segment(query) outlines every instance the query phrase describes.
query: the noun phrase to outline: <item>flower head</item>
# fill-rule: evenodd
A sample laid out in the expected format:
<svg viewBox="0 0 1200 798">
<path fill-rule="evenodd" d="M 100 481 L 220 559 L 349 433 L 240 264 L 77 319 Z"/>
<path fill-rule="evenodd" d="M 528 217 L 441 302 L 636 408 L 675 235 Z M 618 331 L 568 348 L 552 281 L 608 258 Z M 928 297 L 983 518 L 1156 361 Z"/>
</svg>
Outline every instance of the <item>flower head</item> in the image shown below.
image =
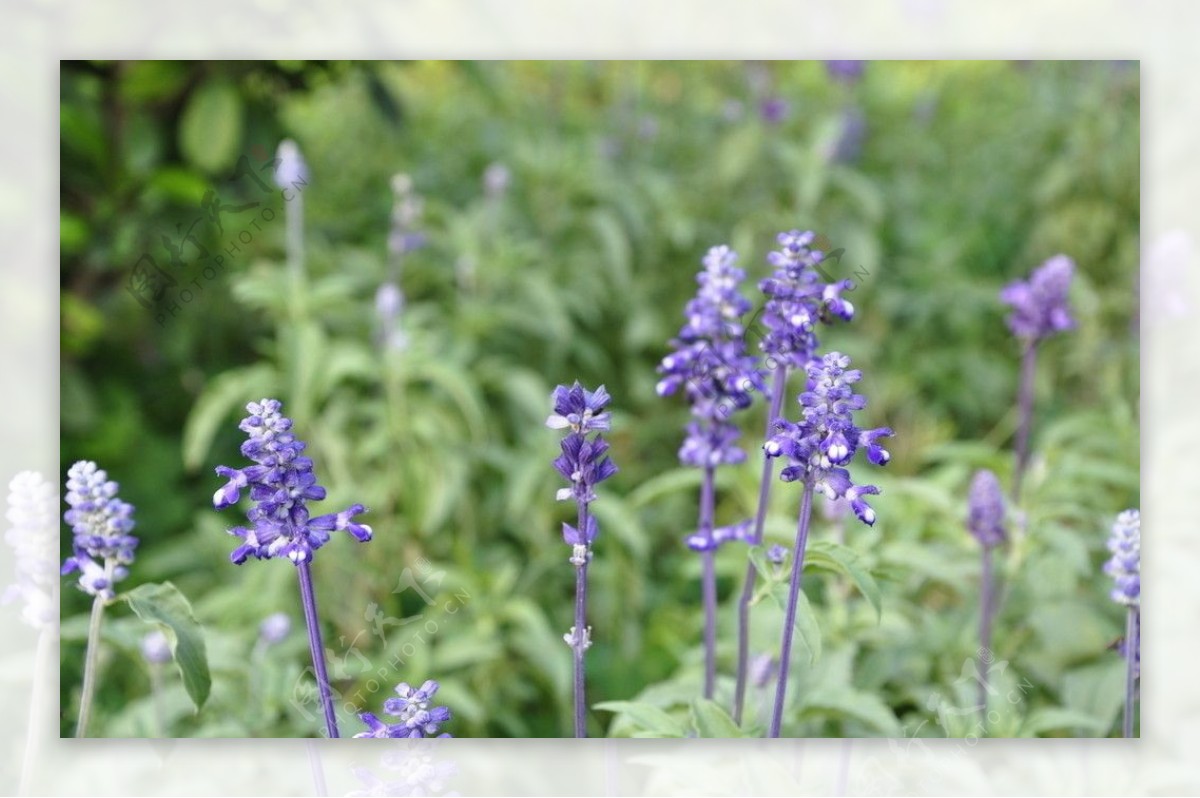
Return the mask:
<svg viewBox="0 0 1200 798">
<path fill-rule="evenodd" d="M 172 658 L 171 648 L 165 634 L 157 629 L 146 634 L 141 640 L 140 649 L 143 659 L 150 664 L 163 664 L 169 662 Z"/>
<path fill-rule="evenodd" d="M 307 445 L 292 434 L 292 420 L 282 415 L 280 402 L 272 398 L 246 405 L 250 414 L 238 427 L 248 434 L 248 440 L 242 444 L 241 453 L 256 463 L 240 470 L 218 465 L 215 472 L 228 480 L 213 496 L 214 507 L 221 509 L 235 504 L 246 489 L 255 505 L 246 512 L 251 527 L 234 527 L 228 532 L 244 541 L 231 555 L 233 563 L 242 564 L 250 555 L 260 560 L 284 556 L 297 564 L 311 560 L 313 553 L 328 541 L 332 531 L 345 531 L 362 543 L 371 539 L 372 531 L 369 526 L 355 522 L 354 517 L 366 511 L 362 505 L 356 504 L 338 513 L 310 517 L 307 502 L 325 498 L 326 489 L 316 483 L 312 460 L 302 454 Z"/>
<path fill-rule="evenodd" d="M 1107 546 L 1112 555 L 1103 567 L 1104 572 L 1114 578 L 1114 587 L 1110 594 L 1114 601 L 1127 606 L 1140 607 L 1140 512 L 1134 508 L 1119 513 L 1113 525 Z"/>
<path fill-rule="evenodd" d="M 861 429 L 854 424 L 853 413 L 866 407 L 866 398 L 854 393 L 852 386 L 863 377 L 860 371 L 848 368 L 851 359 L 835 351 L 807 365 L 808 388 L 797 398 L 802 408 L 802 419 L 794 423 L 779 418 L 775 425 L 777 431 L 763 446 L 768 457 L 786 456 L 790 463 L 780 472 L 783 481 L 805 481 L 829 499 L 845 498 L 856 516 L 864 523 L 872 526 L 877 515 L 863 497 L 881 492 L 873 485 L 854 485 L 846 468 L 859 450 L 865 451 L 869 462 L 884 466 L 891 456 L 878 441 L 893 434 L 890 428 Z"/>
<path fill-rule="evenodd" d="M 53 486 L 39 473 L 28 471 L 17 474 L 10 482 L 6 517 L 9 523 L 4 539 L 14 549 L 17 580 L 3 591 L 0 602 L 7 603 L 19 599 L 23 602 L 22 615 L 24 622 L 37 629 L 46 629 L 57 625 L 58 609 L 55 595 L 58 567 L 58 497 Z"/>
<path fill-rule="evenodd" d="M 74 531 L 73 555 L 64 561 L 61 574 L 80 572 L 79 587 L 87 593 L 109 599 L 114 597 L 113 584 L 127 576 L 127 565 L 132 563 L 138 539 L 131 534 L 134 524 L 132 517 L 133 507 L 117 498 L 118 483 L 108 480 L 106 472 L 90 461 L 78 461 L 68 470 L 66 501 L 70 508 L 64 514 L 64 519 Z"/>
<path fill-rule="evenodd" d="M 696 277 L 701 288 L 685 308 L 685 324 L 672 344 L 674 351 L 663 359 L 658 369 L 663 376 L 656 388 L 660 396 L 671 395 L 683 388 L 697 422 L 689 426 L 679 457 L 685 465 L 704 466 L 741 462 L 745 455 L 734 443 L 740 433 L 729 420 L 733 412 L 750 407 L 752 392 L 764 388 L 756 357 L 747 353 L 742 318 L 750 309 L 750 302 L 738 291 L 746 273 L 736 266 L 737 256 L 727 245 L 710 248 L 703 261 L 704 268 Z"/>
<path fill-rule="evenodd" d="M 561 452 L 552 464 L 569 485 L 558 490 L 556 496 L 559 501 L 574 499 L 581 508 L 596 499 L 595 487 L 617 473 L 618 469 L 608 456 L 609 444 L 599 432 L 610 429 L 610 414 L 604 411 L 611 398 L 603 385 L 590 392 L 576 382 L 569 388 L 564 385 L 557 386 L 551 396 L 553 411 L 545 423 L 548 428 L 570 430 L 560 443 Z M 582 513 L 583 529 L 564 522 L 562 532 L 564 541 L 575 549 L 571 562 L 579 566 L 587 562 L 587 549 L 598 534 L 598 523 L 592 514 Z"/>
<path fill-rule="evenodd" d="M 275 166 L 273 178 L 276 184 L 282 189 L 292 188 L 307 185 L 309 177 L 308 167 L 297 144 L 289 139 L 284 139 L 278 146 L 276 156 L 273 162 Z"/>
<path fill-rule="evenodd" d="M 860 60 L 826 60 L 825 65 L 827 73 L 833 79 L 847 83 L 857 82 L 862 76 L 865 70 L 866 61 Z"/>
<path fill-rule="evenodd" d="M 1015 281 L 1004 288 L 1000 294 L 1001 300 L 1013 309 L 1007 321 L 1011 331 L 1020 338 L 1036 341 L 1056 333 L 1072 329 L 1076 325 L 1070 311 L 1068 294 L 1075 264 L 1069 257 L 1060 254 L 1051 258 L 1034 270 L 1028 281 Z"/>
<path fill-rule="evenodd" d="M 418 229 L 424 209 L 424 199 L 415 191 L 411 177 L 405 174 L 397 174 L 392 179 L 392 186 L 394 197 L 391 218 L 391 228 L 388 238 L 388 249 L 394 256 L 403 256 L 423 247 L 427 241 L 425 235 Z"/>
<path fill-rule="evenodd" d="M 259 638 L 265 645 L 273 645 L 282 642 L 290 632 L 291 626 L 291 617 L 283 612 L 277 612 L 266 617 L 261 623 L 259 629 Z"/>
<path fill-rule="evenodd" d="M 574 433 L 585 433 L 593 431 L 606 431 L 610 429 L 610 413 L 603 412 L 611 398 L 603 385 L 599 386 L 595 391 L 586 391 L 577 380 L 570 388 L 564 385 L 557 386 L 552 393 L 553 413 L 547 418 L 546 426 L 553 429 L 564 429 L 569 427 Z"/>
<path fill-rule="evenodd" d="M 439 688 L 439 682 L 427 679 L 418 689 L 402 682 L 394 688 L 397 696 L 386 700 L 384 704 L 384 713 L 398 718 L 395 723 L 387 723 L 371 713 L 360 713 L 359 718 L 367 727 L 367 731 L 353 735 L 357 738 L 400 738 L 451 737 L 446 733 L 439 734 L 440 725 L 452 719 L 450 710 L 443 706 L 431 706 L 432 700 Z"/>
<path fill-rule="evenodd" d="M 1007 538 L 1004 497 L 1000 484 L 994 473 L 988 470 L 980 470 L 974 475 L 969 492 L 967 527 L 969 532 L 986 548 L 992 548 L 1003 544 Z"/>
<path fill-rule="evenodd" d="M 759 287 L 767 298 L 762 317 L 766 332 L 760 343 L 762 351 L 776 361 L 799 368 L 805 367 L 813 357 L 817 347 L 816 324 L 838 318 L 849 320 L 854 316 L 854 305 L 843 297 L 843 293 L 852 290 L 854 286 L 851 280 L 827 282 L 818 269 L 825 257 L 823 251 L 811 249 L 816 237 L 812 231 L 793 230 L 778 234 L 779 249 L 770 253 L 767 260 L 776 269 L 772 276 L 761 281 Z"/>
</svg>

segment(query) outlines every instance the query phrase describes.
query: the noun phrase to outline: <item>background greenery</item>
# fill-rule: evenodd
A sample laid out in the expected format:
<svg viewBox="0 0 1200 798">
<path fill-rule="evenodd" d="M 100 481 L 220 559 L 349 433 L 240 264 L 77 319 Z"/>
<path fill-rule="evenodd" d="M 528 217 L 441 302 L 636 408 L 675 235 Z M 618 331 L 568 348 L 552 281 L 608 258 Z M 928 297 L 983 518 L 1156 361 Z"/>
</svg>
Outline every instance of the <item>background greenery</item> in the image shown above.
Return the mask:
<svg viewBox="0 0 1200 798">
<path fill-rule="evenodd" d="M 833 79 L 821 62 L 604 63 L 88 62 L 61 66 L 62 463 L 96 459 L 137 507 L 140 554 L 124 587 L 169 579 L 189 597 L 205 630 L 213 681 L 210 701 L 195 714 L 175 672 L 163 671 L 157 703 L 136 645 L 146 628 L 121 604 L 109 614 L 95 735 L 298 736 L 318 730 L 293 699 L 307 657 L 293 569 L 281 562 L 228 564 L 238 512 L 211 510 L 215 464 L 241 465 L 237 424 L 246 401 L 277 395 L 309 443 L 331 509 L 362 501 L 377 538 L 365 546 L 340 537 L 320 552 L 314 568 L 334 677 L 346 700 L 376 712 L 393 682 L 441 679 L 456 736 L 558 736 L 569 733 L 572 568 L 558 530 L 568 511 L 553 501 L 557 436 L 542 426 L 556 382 L 606 383 L 614 398 L 613 457 L 621 468 L 594 506 L 603 528 L 591 574 L 589 703 L 639 699 L 640 704 L 592 711 L 592 734 L 722 733 L 704 707 L 688 707 L 701 681 L 699 562 L 680 542 L 695 525 L 697 475 L 676 465 L 686 407 L 654 396 L 655 367 L 679 323 L 705 248 L 728 241 L 756 282 L 779 229 L 815 229 L 844 251 L 843 269 L 858 273 L 855 320 L 825 337 L 865 370 L 866 420 L 897 430 L 874 528 L 821 522 L 814 535 L 834 552 L 840 535 L 881 589 L 882 616 L 841 576 L 815 567 L 805 586 L 822 639 L 820 657 L 797 656 L 786 735 L 969 735 L 975 683 L 964 666 L 975 653 L 979 549 L 963 529 L 966 485 L 975 467 L 1010 475 L 1018 348 L 1005 329 L 998 289 L 1060 251 L 1078 262 L 1072 297 L 1080 328 L 1042 347 L 1034 462 L 1021 512 L 1026 527 L 1002 557 L 1006 598 L 994 640 L 1005 693 L 993 701 L 993 735 L 1109 735 L 1121 701 L 1123 662 L 1109 647 L 1123 626 L 1099 568 L 1112 515 L 1138 503 L 1138 366 L 1139 82 L 1137 66 L 1122 63 L 868 62 L 861 81 Z M 171 270 L 162 241 L 202 218 L 192 231 L 210 252 L 227 251 L 222 271 L 161 324 L 127 292 L 129 270 L 145 252 Z M 261 166 L 285 136 L 298 142 L 313 173 L 304 191 L 306 278 L 291 283 L 285 266 L 283 202 L 237 172 L 239 157 Z M 406 173 L 423 199 L 426 246 L 398 260 L 387 252 L 393 174 Z M 87 596 L 63 591 L 62 730 L 70 734 L 77 704 Z M 720 553 L 722 703 L 731 693 L 733 608 L 746 551 L 730 545 Z M 752 514 L 759 466 L 756 459 L 720 474 L 719 522 Z M 390 278 L 403 284 L 405 348 L 384 344 L 374 294 Z M 767 531 L 790 544 L 799 491 L 778 486 Z M 781 613 L 768 601 L 755 606 L 754 653 L 776 649 Z M 293 616 L 293 633 L 279 646 L 256 645 L 259 621 L 282 609 Z M 228 205 L 260 208 L 224 214 L 220 233 L 203 207 L 209 189 Z M 504 164 L 511 178 L 503 194 L 488 195 L 482 179 L 489 164 Z M 764 421 L 760 405 L 743 422 L 752 455 Z M 406 567 L 435 603 L 396 586 Z M 237 242 L 264 206 L 278 215 Z M 767 688 L 751 695 L 751 707 L 767 706 Z M 343 705 L 343 732 L 358 729 Z"/>
</svg>

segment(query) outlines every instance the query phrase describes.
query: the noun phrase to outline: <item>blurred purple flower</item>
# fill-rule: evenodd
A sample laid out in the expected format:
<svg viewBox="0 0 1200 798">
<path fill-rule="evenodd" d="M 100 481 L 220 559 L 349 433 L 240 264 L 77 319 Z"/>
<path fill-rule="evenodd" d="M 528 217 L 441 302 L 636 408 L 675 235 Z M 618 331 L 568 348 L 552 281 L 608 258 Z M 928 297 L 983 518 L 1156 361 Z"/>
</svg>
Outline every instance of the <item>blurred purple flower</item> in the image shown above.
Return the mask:
<svg viewBox="0 0 1200 798">
<path fill-rule="evenodd" d="M 969 492 L 969 508 L 967 526 L 970 533 L 984 548 L 993 548 L 1004 543 L 1007 538 L 1004 497 L 999 481 L 994 473 L 986 469 L 975 472 Z"/>
<path fill-rule="evenodd" d="M 1010 330 L 1017 336 L 1027 340 L 1036 341 L 1060 332 L 1072 329 L 1076 324 L 1071 315 L 1068 294 L 1075 266 L 1074 262 L 1068 257 L 1060 254 L 1049 259 L 1035 269 L 1027 281 L 1018 280 L 1005 287 L 1000 294 L 1001 300 L 1013 309 L 1007 320 Z"/>
<path fill-rule="evenodd" d="M 828 75 L 835 80 L 847 83 L 854 83 L 861 79 L 867 62 L 862 60 L 826 60 L 824 64 Z"/>
</svg>

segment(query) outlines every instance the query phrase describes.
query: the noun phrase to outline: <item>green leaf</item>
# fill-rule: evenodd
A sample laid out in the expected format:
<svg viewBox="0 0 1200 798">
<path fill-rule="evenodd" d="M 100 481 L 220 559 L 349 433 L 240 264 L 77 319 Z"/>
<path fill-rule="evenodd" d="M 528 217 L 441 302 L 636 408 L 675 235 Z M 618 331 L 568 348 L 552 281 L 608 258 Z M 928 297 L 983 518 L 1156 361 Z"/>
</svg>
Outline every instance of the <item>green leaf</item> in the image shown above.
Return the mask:
<svg viewBox="0 0 1200 798">
<path fill-rule="evenodd" d="M 801 641 L 807 648 L 809 655 L 809 665 L 814 664 L 821 655 L 821 635 L 815 614 L 804 592 L 800 590 L 797 595 L 797 606 L 794 627 Z M 780 582 L 773 587 L 770 594 L 786 615 L 788 584 Z"/>
<path fill-rule="evenodd" d="M 652 733 L 660 736 L 683 737 L 686 731 L 682 723 L 661 709 L 646 703 L 630 701 L 608 701 L 595 704 L 593 709 L 612 712 L 627 717 L 642 732 Z"/>
<path fill-rule="evenodd" d="M 706 738 L 737 738 L 745 736 L 730 716 L 719 706 L 711 700 L 699 698 L 693 701 L 691 705 L 692 717 L 696 728 L 700 736 Z"/>
<path fill-rule="evenodd" d="M 664 472 L 645 481 L 629 494 L 629 503 L 632 509 L 639 509 L 666 495 L 685 490 L 692 491 L 698 490 L 702 477 L 700 469 L 691 468 L 676 468 Z"/>
<path fill-rule="evenodd" d="M 1078 711 L 1059 707 L 1050 707 L 1036 710 L 1022 724 L 1018 737 L 1035 737 L 1045 732 L 1055 730 L 1070 730 L 1081 729 L 1093 734 L 1103 733 L 1107 727 L 1105 723 L 1091 716 Z"/>
<path fill-rule="evenodd" d="M 186 158 L 197 166 L 211 173 L 232 167 L 236 160 L 242 136 L 243 112 L 241 98 L 232 83 L 225 81 L 215 81 L 203 85 L 191 96 L 181 118 L 179 132 L 179 145 Z"/>
<path fill-rule="evenodd" d="M 822 567 L 844 574 L 852 580 L 860 592 L 874 608 L 878 621 L 881 617 L 881 591 L 876 581 L 866 568 L 862 566 L 858 553 L 846 546 L 826 541 L 811 541 L 806 554 L 806 566 Z"/>
<path fill-rule="evenodd" d="M 821 690 L 807 696 L 801 702 L 801 717 L 816 715 L 831 715 L 853 719 L 866 723 L 885 735 L 891 737 L 899 736 L 902 730 L 892 710 L 876 695 L 847 688 L 840 689 Z"/>
<path fill-rule="evenodd" d="M 144 584 L 120 596 L 143 621 L 159 626 L 167 637 L 173 657 L 181 674 L 186 690 L 198 712 L 208 698 L 211 684 L 202 626 L 195 619 L 190 603 L 172 583 Z"/>
</svg>

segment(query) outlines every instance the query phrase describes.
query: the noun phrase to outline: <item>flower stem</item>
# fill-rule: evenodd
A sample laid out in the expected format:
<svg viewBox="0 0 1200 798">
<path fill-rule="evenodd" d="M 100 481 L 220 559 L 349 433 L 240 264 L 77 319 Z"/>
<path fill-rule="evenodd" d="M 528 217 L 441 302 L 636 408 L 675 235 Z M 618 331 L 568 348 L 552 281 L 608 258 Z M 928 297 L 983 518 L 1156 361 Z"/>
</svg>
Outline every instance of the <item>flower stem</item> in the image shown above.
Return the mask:
<svg viewBox="0 0 1200 798">
<path fill-rule="evenodd" d="M 749 611 L 755 588 L 757 572 L 753 562 L 748 560 L 742 591 L 738 606 L 738 629 L 737 674 L 733 717 L 736 723 L 741 724 L 746 691 L 749 647 Z M 751 545 L 761 545 L 767 509 L 769 502 L 774 470 L 774 458 L 767 457 L 764 452 L 760 489 Z M 780 363 L 775 372 L 770 408 L 767 417 L 764 438 L 770 438 L 775 420 L 780 417 L 789 368 L 786 363 Z"/>
<path fill-rule="evenodd" d="M 335 709 L 332 700 L 331 689 L 327 674 L 323 645 L 319 625 L 316 601 L 309 562 L 304 561 L 297 564 L 303 606 L 314 667 L 322 707 L 324 712 L 328 737 L 339 738 Z"/>
<path fill-rule="evenodd" d="M 47 678 L 53 671 L 54 640 L 57 636 L 57 624 L 42 629 L 39 635 L 35 658 L 35 665 L 31 690 L 28 728 L 17 795 L 29 795 L 31 783 L 34 776 L 39 749 L 44 732 Z"/>
<path fill-rule="evenodd" d="M 980 635 L 980 647 L 978 653 L 978 702 L 982 715 L 982 727 L 986 730 L 988 710 L 988 668 L 994 657 L 991 650 L 991 631 L 993 614 L 995 610 L 995 599 L 992 548 L 984 545 L 982 552 Z"/>
<path fill-rule="evenodd" d="M 1029 461 L 1029 442 L 1034 406 L 1034 386 L 1036 371 L 1036 342 L 1030 341 L 1025 344 L 1022 356 L 1018 402 L 1019 416 L 1016 443 L 1016 459 L 1013 483 L 1013 503 L 1019 503 L 1023 479 Z"/>
<path fill-rule="evenodd" d="M 98 594 L 94 599 L 91 613 L 85 658 L 81 699 L 76 731 L 76 738 L 85 738 L 95 691 L 98 651 L 100 644 L 101 623 L 106 600 Z"/>
<path fill-rule="evenodd" d="M 585 655 L 588 643 L 586 622 L 587 576 L 588 561 L 590 557 L 590 543 L 581 562 L 576 562 L 576 582 L 574 636 L 572 646 L 574 658 L 574 733 L 576 738 L 587 738 Z M 585 539 L 588 526 L 588 503 L 580 501 L 578 505 L 578 528 Z"/>
<path fill-rule="evenodd" d="M 701 492 L 699 525 L 701 533 L 711 545 L 702 553 L 703 570 L 702 579 L 702 592 L 705 616 L 705 629 L 704 633 L 705 655 L 704 697 L 709 700 L 713 697 L 715 686 L 716 613 L 717 607 L 715 572 L 715 552 L 712 544 L 715 497 L 714 482 L 714 468 L 706 465 Z"/>
<path fill-rule="evenodd" d="M 806 480 L 798 521 L 789 592 L 779 667 L 780 671 L 777 683 L 774 710 L 768 735 L 772 738 L 779 738 L 787 684 L 790 668 L 790 660 L 796 615 L 811 513 L 813 490 L 812 483 Z"/>
<path fill-rule="evenodd" d="M 1123 727 L 1123 737 L 1128 738 L 1133 738 L 1134 722 L 1134 706 L 1136 698 L 1136 687 L 1140 642 L 1140 608 L 1130 606 L 1127 611 L 1125 645 L 1125 650 L 1127 665 Z"/>
</svg>

